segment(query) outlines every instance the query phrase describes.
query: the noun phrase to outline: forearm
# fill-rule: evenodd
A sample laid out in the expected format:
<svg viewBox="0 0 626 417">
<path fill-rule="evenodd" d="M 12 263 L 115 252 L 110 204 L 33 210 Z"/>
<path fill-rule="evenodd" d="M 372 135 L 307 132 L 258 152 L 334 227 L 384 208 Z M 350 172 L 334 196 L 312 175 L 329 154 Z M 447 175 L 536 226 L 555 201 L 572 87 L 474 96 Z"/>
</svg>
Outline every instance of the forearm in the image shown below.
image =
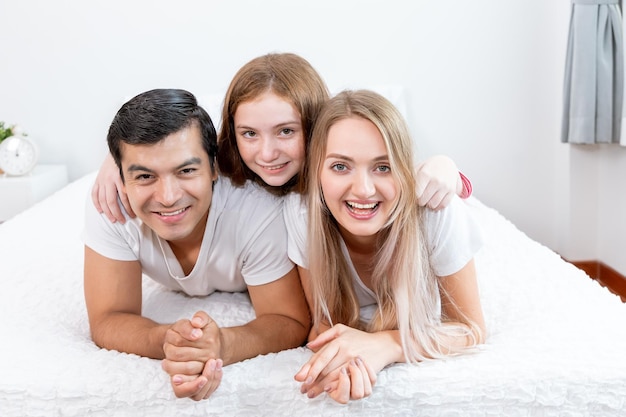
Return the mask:
<svg viewBox="0 0 626 417">
<path fill-rule="evenodd" d="M 225 365 L 231 364 L 263 354 L 275 352 L 300 346 L 305 342 L 308 334 L 309 328 L 298 321 L 286 316 L 269 314 L 257 318 L 245 325 L 220 329 L 222 359 Z"/>
<path fill-rule="evenodd" d="M 140 356 L 158 359 L 164 359 L 163 345 L 165 338 L 165 334 L 170 325 L 161 325 L 147 318 L 134 314 L 118 312 L 120 313 L 110 313 L 96 322 L 91 324 L 91 332 L 93 341 L 99 346 L 106 349 L 135 354 Z"/>
</svg>

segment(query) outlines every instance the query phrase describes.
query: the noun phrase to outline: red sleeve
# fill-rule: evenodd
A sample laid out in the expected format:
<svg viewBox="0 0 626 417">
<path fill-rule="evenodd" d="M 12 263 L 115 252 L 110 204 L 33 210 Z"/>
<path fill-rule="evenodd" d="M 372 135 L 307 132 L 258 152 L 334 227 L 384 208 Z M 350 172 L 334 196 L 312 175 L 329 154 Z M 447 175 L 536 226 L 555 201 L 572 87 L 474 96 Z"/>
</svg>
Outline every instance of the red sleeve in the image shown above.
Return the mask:
<svg viewBox="0 0 626 417">
<path fill-rule="evenodd" d="M 460 175 L 462 181 L 463 187 L 462 191 L 459 198 L 466 199 L 471 196 L 472 192 L 472 186 L 471 182 L 464 174 L 459 171 L 459 175 Z"/>
</svg>

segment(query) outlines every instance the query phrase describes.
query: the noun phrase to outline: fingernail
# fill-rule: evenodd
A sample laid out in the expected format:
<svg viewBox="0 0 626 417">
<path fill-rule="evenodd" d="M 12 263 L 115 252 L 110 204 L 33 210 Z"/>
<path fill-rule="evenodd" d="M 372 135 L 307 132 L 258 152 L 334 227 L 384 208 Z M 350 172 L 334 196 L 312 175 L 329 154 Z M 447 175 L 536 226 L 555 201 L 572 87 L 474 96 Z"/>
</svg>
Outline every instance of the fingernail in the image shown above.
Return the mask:
<svg viewBox="0 0 626 417">
<path fill-rule="evenodd" d="M 203 322 L 201 318 L 199 317 L 194 317 L 192 320 L 192 324 L 196 325 L 197 326 L 202 326 Z"/>
<path fill-rule="evenodd" d="M 210 366 L 209 364 L 211 370 L 215 370 L 217 366 L 216 361 L 212 360 L 210 364 Z"/>
<path fill-rule="evenodd" d="M 174 384 L 179 384 L 183 382 L 183 380 L 181 376 L 177 375 L 173 377 L 172 380 Z"/>
<path fill-rule="evenodd" d="M 191 333 L 192 337 L 197 338 L 201 337 L 202 333 L 202 331 L 198 329 L 193 329 Z"/>
<path fill-rule="evenodd" d="M 305 384 L 311 384 L 313 382 L 313 378 L 312 376 L 308 376 L 305 381 Z"/>
<path fill-rule="evenodd" d="M 327 392 L 329 392 L 331 390 L 331 386 L 329 385 L 328 385 L 324 387 L 324 391 Z"/>
<path fill-rule="evenodd" d="M 217 371 L 221 371 L 222 370 L 223 362 L 221 359 L 218 359 L 216 365 L 216 369 Z"/>
<path fill-rule="evenodd" d="M 203 378 L 201 382 L 199 384 L 199 389 L 203 388 L 206 384 L 209 381 Z"/>
<path fill-rule="evenodd" d="M 362 361 L 360 357 L 357 357 L 356 360 L 356 364 L 360 366 L 362 363 Z"/>
<path fill-rule="evenodd" d="M 342 367 L 340 372 L 347 375 L 347 371 L 345 367 Z"/>
</svg>

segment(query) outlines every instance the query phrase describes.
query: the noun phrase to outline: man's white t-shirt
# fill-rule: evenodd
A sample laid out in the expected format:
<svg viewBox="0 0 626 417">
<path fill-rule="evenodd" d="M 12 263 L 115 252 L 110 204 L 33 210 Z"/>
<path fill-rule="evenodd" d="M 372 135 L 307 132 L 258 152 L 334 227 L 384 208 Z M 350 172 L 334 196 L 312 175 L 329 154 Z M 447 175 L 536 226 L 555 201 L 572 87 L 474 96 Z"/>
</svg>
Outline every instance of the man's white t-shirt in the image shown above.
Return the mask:
<svg viewBox="0 0 626 417">
<path fill-rule="evenodd" d="M 447 276 L 459 271 L 471 260 L 482 246 L 483 240 L 480 228 L 463 201 L 455 196 L 447 207 L 438 211 L 426 209 L 424 217 L 427 243 L 429 251 L 431 268 L 437 276 Z M 301 195 L 293 192 L 284 197 L 284 217 L 288 235 L 288 251 L 290 259 L 296 264 L 304 268 L 308 268 L 306 245 L 307 247 L 307 232 L 308 210 Z M 342 240 L 342 251 L 352 275 L 353 285 L 362 310 L 362 317 L 368 315 L 363 308 L 376 304 L 376 298 L 372 291 L 361 281 L 351 261 L 347 248 Z"/>
<path fill-rule="evenodd" d="M 282 200 L 250 182 L 241 187 L 233 186 L 229 179 L 221 177 L 215 183 L 211 205 L 201 248 L 195 266 L 189 275 L 185 275 L 180 264 L 166 241 L 160 238 L 138 218 L 132 219 L 126 215 L 126 224 L 112 223 L 103 214 L 99 214 L 88 196 L 86 203 L 85 228 L 83 234 L 84 244 L 107 258 L 125 261 L 140 261 L 144 274 L 167 287 L 194 296 L 207 295 L 215 291 L 236 292 L 244 291 L 247 287 L 269 283 L 287 274 L 294 266 L 287 256 L 287 236 L 282 213 Z"/>
</svg>

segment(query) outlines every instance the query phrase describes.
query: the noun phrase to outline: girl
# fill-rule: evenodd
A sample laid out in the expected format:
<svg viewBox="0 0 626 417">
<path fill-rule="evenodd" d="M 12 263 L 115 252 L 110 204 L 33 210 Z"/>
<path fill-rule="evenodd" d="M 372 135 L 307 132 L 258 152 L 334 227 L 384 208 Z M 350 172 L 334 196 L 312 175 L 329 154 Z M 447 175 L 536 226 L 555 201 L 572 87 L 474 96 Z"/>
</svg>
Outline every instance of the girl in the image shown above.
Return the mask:
<svg viewBox="0 0 626 417">
<path fill-rule="evenodd" d="M 479 231 L 459 199 L 440 211 L 425 210 L 416 203 L 412 142 L 402 117 L 389 101 L 376 93 L 362 90 L 343 92 L 329 100 L 317 119 L 310 146 L 308 199 L 309 217 L 308 240 L 308 271 L 313 278 L 307 284 L 307 296 L 313 317 L 313 332 L 320 333 L 308 346 L 316 352 L 294 377 L 303 383 L 302 391 L 313 397 L 326 390 L 333 399 L 342 403 L 369 395 L 377 372 L 387 365 L 396 362 L 414 362 L 463 352 L 484 341 L 485 327 L 478 292 L 473 257 L 482 244 Z"/>
</svg>

